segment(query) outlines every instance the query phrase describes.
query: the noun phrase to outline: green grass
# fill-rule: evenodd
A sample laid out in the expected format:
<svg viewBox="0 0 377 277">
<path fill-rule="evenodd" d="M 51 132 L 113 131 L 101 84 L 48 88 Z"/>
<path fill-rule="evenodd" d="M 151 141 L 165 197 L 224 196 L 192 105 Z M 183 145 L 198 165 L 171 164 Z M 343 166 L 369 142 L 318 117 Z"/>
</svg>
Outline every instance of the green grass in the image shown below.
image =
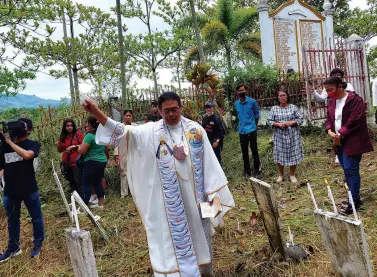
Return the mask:
<svg viewBox="0 0 377 277">
<path fill-rule="evenodd" d="M 304 216 L 304 209 L 313 210 L 313 205 L 305 187 L 300 188 L 287 182 L 278 185 L 273 183 L 277 174 L 272 158 L 272 145 L 268 144 L 272 133 L 263 129 L 259 135 L 259 150 L 263 165 L 263 180 L 274 185 L 278 201 L 280 214 L 283 220 L 286 236 L 289 225 L 295 237 L 295 242 L 307 247 L 312 246 L 315 252 L 307 261 L 297 264 L 290 264 L 286 262 L 278 262 L 272 259 L 267 238 L 261 221 L 255 226 L 250 225 L 250 216 L 253 211 L 259 214 L 257 205 L 253 196 L 251 185 L 242 178 L 243 166 L 237 133 L 232 133 L 226 137 L 223 154 L 224 167 L 237 207 L 227 215 L 225 229 L 218 231 L 213 240 L 215 259 L 215 272 L 217 276 L 335 276 L 332 269 L 313 216 Z M 81 227 L 91 231 L 98 269 L 100 276 L 152 276 L 148 253 L 145 231 L 131 198 L 121 199 L 119 195 L 119 179 L 115 168 L 109 168 L 106 173 L 109 184 L 108 194 L 106 198 L 105 210 L 95 212 L 102 217 L 102 221 L 110 236 L 110 243 L 106 244 L 85 216 L 80 216 Z M 0 276 L 73 276 L 63 230 L 72 225 L 67 218 L 58 216 L 64 209 L 53 179 L 49 163 L 45 163 L 38 177 L 43 200 L 46 205 L 43 209 L 46 223 L 46 239 L 42 255 L 36 259 L 29 259 L 32 243 L 32 226 L 26 218 L 26 212 L 23 208 L 21 232 L 21 244 L 24 254 L 0 265 Z M 333 163 L 334 155 L 326 150 L 331 147 L 327 138 L 315 131 L 311 134 L 303 137 L 305 149 L 305 159 L 298 167 L 298 178 L 300 182 L 310 179 L 318 204 L 322 208 L 330 209 L 323 178 L 327 178 L 332 187 L 335 199 L 339 201 L 347 196 L 342 186 L 343 176 L 341 168 Z M 365 210 L 359 214 L 364 224 L 368 239 L 372 263 L 376 267 L 377 244 L 375 239 L 377 231 L 377 214 L 375 210 L 377 168 L 373 152 L 364 156 L 361 167 L 362 175 L 362 196 L 365 201 Z M 0 249 L 5 249 L 7 244 L 6 218 L 4 210 L 0 207 Z M 44 157 L 53 157 L 57 164 L 59 157 L 53 149 L 46 146 Z M 240 223 L 241 230 L 237 230 L 237 222 Z"/>
</svg>

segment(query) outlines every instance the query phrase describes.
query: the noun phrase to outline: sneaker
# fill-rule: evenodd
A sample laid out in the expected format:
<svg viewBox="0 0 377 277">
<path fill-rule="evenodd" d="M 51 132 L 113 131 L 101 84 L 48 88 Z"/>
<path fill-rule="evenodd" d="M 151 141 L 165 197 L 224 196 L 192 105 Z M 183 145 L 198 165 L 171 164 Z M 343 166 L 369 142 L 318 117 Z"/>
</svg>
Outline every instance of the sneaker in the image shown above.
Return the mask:
<svg viewBox="0 0 377 277">
<path fill-rule="evenodd" d="M 8 260 L 13 257 L 20 255 L 22 252 L 23 251 L 19 248 L 17 248 L 17 249 L 13 251 L 8 249 L 1 255 L 0 256 L 0 263 L 2 263 Z"/>
<path fill-rule="evenodd" d="M 255 171 L 253 175 L 255 177 L 253 178 L 260 179 L 262 172 L 260 171 L 256 172 Z"/>
<path fill-rule="evenodd" d="M 353 209 L 351 204 L 348 204 L 345 208 L 341 209 L 340 212 L 341 213 L 348 215 L 354 214 L 353 213 Z M 363 203 L 360 199 L 359 201 L 355 201 L 355 203 L 354 203 L 356 211 L 358 211 L 362 209 L 362 207 L 361 207 Z"/>
<path fill-rule="evenodd" d="M 98 203 L 96 204 L 90 205 L 90 208 L 98 209 L 97 208 L 102 210 L 104 207 L 104 205 L 100 205 L 102 206 L 98 205 Z"/>
<path fill-rule="evenodd" d="M 34 247 L 31 253 L 31 258 L 33 258 L 37 256 L 41 253 L 42 249 L 42 245 L 38 246 L 34 246 Z"/>
<path fill-rule="evenodd" d="M 294 176 L 290 176 L 290 179 L 292 183 L 297 183 L 298 181 L 296 177 Z"/>
<path fill-rule="evenodd" d="M 89 203 L 93 205 L 98 204 L 98 199 L 97 195 L 93 194 L 93 196 L 92 194 L 89 200 Z"/>
<path fill-rule="evenodd" d="M 245 172 L 243 175 L 244 178 L 249 179 L 251 176 L 251 172 Z"/>
<path fill-rule="evenodd" d="M 335 155 L 335 163 L 339 164 L 339 160 L 337 155 Z"/>
<path fill-rule="evenodd" d="M 280 176 L 280 174 L 276 180 L 277 183 L 279 183 L 283 181 L 283 176 Z"/>
</svg>

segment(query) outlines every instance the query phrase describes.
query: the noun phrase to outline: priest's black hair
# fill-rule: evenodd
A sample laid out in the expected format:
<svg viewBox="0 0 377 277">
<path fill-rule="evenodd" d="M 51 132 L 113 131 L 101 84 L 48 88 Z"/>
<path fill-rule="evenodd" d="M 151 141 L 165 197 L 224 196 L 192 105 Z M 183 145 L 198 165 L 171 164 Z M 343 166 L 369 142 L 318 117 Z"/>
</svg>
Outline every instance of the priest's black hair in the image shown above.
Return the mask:
<svg viewBox="0 0 377 277">
<path fill-rule="evenodd" d="M 158 99 L 158 106 L 160 110 L 162 110 L 162 106 L 163 102 L 170 100 L 176 100 L 178 103 L 179 107 L 181 107 L 181 100 L 179 96 L 179 95 L 174 92 L 170 91 L 171 92 L 165 92 L 160 95 Z"/>
</svg>

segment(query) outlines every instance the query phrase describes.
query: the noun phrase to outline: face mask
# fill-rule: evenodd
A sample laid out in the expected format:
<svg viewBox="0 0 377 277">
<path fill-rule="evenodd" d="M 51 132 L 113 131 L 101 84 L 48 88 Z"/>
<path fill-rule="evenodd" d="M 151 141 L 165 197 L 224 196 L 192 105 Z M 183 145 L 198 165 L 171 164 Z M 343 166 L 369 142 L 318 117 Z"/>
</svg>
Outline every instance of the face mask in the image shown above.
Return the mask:
<svg viewBox="0 0 377 277">
<path fill-rule="evenodd" d="M 238 96 L 241 98 L 245 98 L 246 97 L 246 93 L 244 92 L 240 93 L 238 93 Z"/>
<path fill-rule="evenodd" d="M 333 99 L 338 99 L 340 92 L 338 87 L 336 90 L 329 93 L 328 91 L 328 98 Z"/>
</svg>

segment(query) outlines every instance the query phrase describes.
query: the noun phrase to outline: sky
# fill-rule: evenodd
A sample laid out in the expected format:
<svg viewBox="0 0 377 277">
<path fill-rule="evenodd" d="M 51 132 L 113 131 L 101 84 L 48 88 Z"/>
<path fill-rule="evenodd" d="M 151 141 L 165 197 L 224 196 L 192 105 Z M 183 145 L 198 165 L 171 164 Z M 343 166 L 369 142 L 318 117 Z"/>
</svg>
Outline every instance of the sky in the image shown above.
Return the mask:
<svg viewBox="0 0 377 277">
<path fill-rule="evenodd" d="M 68 79 L 56 79 L 44 73 L 38 73 L 36 79 L 27 82 L 27 87 L 25 91 L 20 93 L 35 95 L 47 99 L 56 99 L 58 100 L 63 97 L 69 97 L 69 83 Z M 73 0 L 73 2 L 82 3 L 80 4 L 95 6 L 105 11 L 110 12 L 110 8 L 115 5 L 115 0 Z M 169 69 L 163 69 L 158 72 L 159 80 L 159 84 L 163 85 L 167 84 L 171 84 L 172 75 Z M 129 29 L 134 33 L 143 32 L 143 27 L 137 19 L 129 20 L 125 21 L 123 18 L 123 24 L 126 24 Z M 138 88 L 153 87 L 153 81 L 146 79 L 136 80 Z M 350 0 L 350 8 L 358 7 L 363 8 L 367 7 L 366 0 Z M 80 92 L 87 93 L 92 89 L 92 85 L 85 83 L 80 83 Z M 161 28 L 165 27 L 162 22 L 155 21 L 154 26 Z M 57 37 L 62 36 L 62 30 L 56 29 L 54 36 Z M 377 38 L 369 42 L 373 45 L 377 44 Z"/>
</svg>

